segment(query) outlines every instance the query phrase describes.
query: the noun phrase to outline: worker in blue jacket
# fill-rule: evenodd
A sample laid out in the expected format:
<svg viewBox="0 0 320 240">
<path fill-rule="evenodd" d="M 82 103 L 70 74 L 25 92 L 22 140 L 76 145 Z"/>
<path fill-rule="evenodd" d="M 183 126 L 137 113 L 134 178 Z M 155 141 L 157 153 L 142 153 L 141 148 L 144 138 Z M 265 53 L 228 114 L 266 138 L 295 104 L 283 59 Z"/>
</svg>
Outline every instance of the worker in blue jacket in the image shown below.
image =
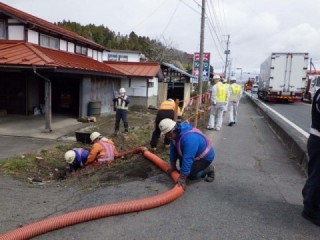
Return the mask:
<svg viewBox="0 0 320 240">
<path fill-rule="evenodd" d="M 168 118 L 165 118 L 159 124 L 159 126 L 161 133 L 171 140 L 170 149 L 170 166 L 168 172 L 169 176 L 172 171 L 177 170 L 177 161 L 179 158 L 180 164 L 180 175 L 177 181 L 177 183 L 185 189 L 187 178 L 193 180 L 203 178 L 208 182 L 214 181 L 215 175 L 214 168 L 212 164 L 215 156 L 215 153 L 210 140 L 198 129 L 187 123 L 182 123 L 176 122 Z"/>
<path fill-rule="evenodd" d="M 73 148 L 73 149 L 66 152 L 64 156 L 66 161 L 69 165 L 69 170 L 70 172 L 75 171 L 81 168 L 85 167 L 85 164 L 87 160 L 89 153 L 89 151 L 82 148 Z"/>
</svg>

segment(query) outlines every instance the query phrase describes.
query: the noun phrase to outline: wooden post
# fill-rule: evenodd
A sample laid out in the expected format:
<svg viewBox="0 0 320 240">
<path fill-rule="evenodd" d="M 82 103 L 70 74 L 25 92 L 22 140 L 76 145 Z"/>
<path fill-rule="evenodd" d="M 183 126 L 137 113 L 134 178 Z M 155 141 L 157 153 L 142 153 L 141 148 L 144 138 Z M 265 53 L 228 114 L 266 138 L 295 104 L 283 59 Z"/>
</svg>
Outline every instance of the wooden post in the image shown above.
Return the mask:
<svg viewBox="0 0 320 240">
<path fill-rule="evenodd" d="M 199 104 L 199 96 L 197 96 L 196 99 L 196 103 L 195 107 L 196 105 L 195 116 L 194 123 L 194 127 L 197 127 L 198 121 L 199 106 L 198 108 Z"/>
<path fill-rule="evenodd" d="M 205 100 L 204 98 L 204 109 L 203 107 L 204 113 L 203 112 L 204 119 L 204 124 L 206 121 L 206 113 L 208 106 L 208 93 L 205 93 L 204 96 Z"/>
<path fill-rule="evenodd" d="M 174 121 L 177 121 L 179 119 L 177 118 L 178 114 L 179 100 L 180 99 L 176 99 L 175 102 L 174 118 Z"/>
</svg>

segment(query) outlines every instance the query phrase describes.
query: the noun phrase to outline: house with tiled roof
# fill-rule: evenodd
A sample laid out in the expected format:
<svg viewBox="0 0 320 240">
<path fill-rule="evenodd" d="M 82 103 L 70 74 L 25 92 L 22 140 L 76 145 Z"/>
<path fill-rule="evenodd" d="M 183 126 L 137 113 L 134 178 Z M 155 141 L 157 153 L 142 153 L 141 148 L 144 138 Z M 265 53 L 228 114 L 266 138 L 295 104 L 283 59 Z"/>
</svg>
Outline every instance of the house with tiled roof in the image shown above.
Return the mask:
<svg viewBox="0 0 320 240">
<path fill-rule="evenodd" d="M 90 103 L 95 102 L 99 103 L 101 113 L 113 112 L 113 90 L 121 88 L 121 80 L 127 78 L 123 73 L 103 63 L 103 52 L 108 50 L 102 46 L 75 33 L 14 8 L 0 2 L 0 109 L 4 110 L 9 114 L 18 114 L 29 115 L 34 113 L 34 109 L 40 107 L 46 115 L 46 128 L 50 129 L 51 115 L 57 113 L 72 114 L 76 117 L 88 116 Z"/>
<path fill-rule="evenodd" d="M 124 50 L 110 50 L 94 42 L 68 30 L 9 6 L 0 2 L 0 110 L 4 110 L 9 114 L 16 114 L 29 115 L 34 114 L 35 110 L 40 108 L 46 116 L 46 128 L 50 130 L 51 119 L 54 114 L 73 114 L 76 118 L 90 115 L 98 109 L 100 114 L 107 114 L 113 112 L 113 105 L 112 100 L 115 93 L 121 87 L 126 88 L 131 100 L 131 105 L 146 108 L 150 106 L 158 106 L 161 101 L 167 98 L 167 85 L 159 88 L 159 82 L 171 78 L 162 74 L 163 64 L 146 62 L 145 56 L 141 52 Z M 173 71 L 180 75 L 186 74 L 182 70 L 178 71 L 170 66 L 165 68 L 170 70 L 170 77 Z M 96 110 L 89 107 L 94 105 Z"/>
<path fill-rule="evenodd" d="M 159 90 L 158 85 L 159 79 L 163 79 L 163 76 L 160 65 L 159 63 L 151 62 L 123 62 L 119 61 L 115 62 L 105 61 L 106 65 L 110 66 L 110 67 L 123 73 L 127 76 L 127 79 L 122 81 L 121 85 L 126 89 L 128 96 L 130 96 L 130 105 L 132 106 L 143 107 L 158 106 L 159 102 L 159 98 L 158 96 Z"/>
</svg>

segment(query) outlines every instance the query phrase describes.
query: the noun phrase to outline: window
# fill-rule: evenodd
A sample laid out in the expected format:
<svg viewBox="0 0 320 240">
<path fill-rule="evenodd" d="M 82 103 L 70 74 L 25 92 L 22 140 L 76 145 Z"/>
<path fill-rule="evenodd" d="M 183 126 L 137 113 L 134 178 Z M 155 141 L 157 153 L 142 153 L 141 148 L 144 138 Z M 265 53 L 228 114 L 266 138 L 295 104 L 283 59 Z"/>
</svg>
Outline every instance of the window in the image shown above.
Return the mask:
<svg viewBox="0 0 320 240">
<path fill-rule="evenodd" d="M 117 55 L 115 54 L 108 54 L 108 61 L 117 61 Z"/>
<path fill-rule="evenodd" d="M 0 19 L 0 39 L 6 39 L 6 23 L 4 19 Z"/>
<path fill-rule="evenodd" d="M 150 88 L 154 87 L 154 82 L 148 82 L 148 88 Z"/>
<path fill-rule="evenodd" d="M 88 48 L 83 46 L 77 45 L 76 44 L 75 51 L 77 53 L 83 55 L 87 55 L 88 51 Z"/>
<path fill-rule="evenodd" d="M 118 61 L 127 62 L 128 62 L 128 56 L 126 55 L 119 55 L 118 57 Z"/>
<path fill-rule="evenodd" d="M 59 50 L 59 39 L 46 35 L 42 34 L 40 34 L 40 46 L 50 48 Z"/>
</svg>

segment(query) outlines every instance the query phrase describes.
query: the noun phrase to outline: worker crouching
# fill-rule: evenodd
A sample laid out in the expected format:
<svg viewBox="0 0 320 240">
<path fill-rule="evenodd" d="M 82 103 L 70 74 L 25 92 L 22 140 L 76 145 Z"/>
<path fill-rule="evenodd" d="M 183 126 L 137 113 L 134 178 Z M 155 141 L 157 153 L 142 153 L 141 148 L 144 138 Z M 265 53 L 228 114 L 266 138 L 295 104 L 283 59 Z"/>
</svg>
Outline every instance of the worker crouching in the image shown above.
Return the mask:
<svg viewBox="0 0 320 240">
<path fill-rule="evenodd" d="M 185 189 L 187 178 L 193 180 L 204 178 L 208 182 L 214 181 L 215 173 L 212 163 L 214 159 L 215 153 L 210 140 L 198 129 L 187 123 L 179 123 L 167 118 L 162 120 L 159 124 L 159 126 L 161 133 L 171 140 L 170 149 L 170 166 L 168 172 L 169 176 L 173 171 L 177 170 L 177 161 L 179 158 L 180 171 L 180 175 L 177 181 L 177 183 Z"/>
<path fill-rule="evenodd" d="M 104 163 L 111 163 L 119 154 L 114 145 L 113 141 L 104 137 L 98 132 L 94 132 L 90 135 L 90 139 L 93 145 L 89 153 L 89 155 L 85 165 L 88 165 L 95 162 Z"/>
<path fill-rule="evenodd" d="M 68 164 L 69 172 L 71 172 L 75 171 L 84 167 L 87 161 L 87 160 L 89 153 L 88 151 L 82 148 L 73 148 L 73 149 L 66 152 L 64 156 L 66 161 Z"/>
</svg>

